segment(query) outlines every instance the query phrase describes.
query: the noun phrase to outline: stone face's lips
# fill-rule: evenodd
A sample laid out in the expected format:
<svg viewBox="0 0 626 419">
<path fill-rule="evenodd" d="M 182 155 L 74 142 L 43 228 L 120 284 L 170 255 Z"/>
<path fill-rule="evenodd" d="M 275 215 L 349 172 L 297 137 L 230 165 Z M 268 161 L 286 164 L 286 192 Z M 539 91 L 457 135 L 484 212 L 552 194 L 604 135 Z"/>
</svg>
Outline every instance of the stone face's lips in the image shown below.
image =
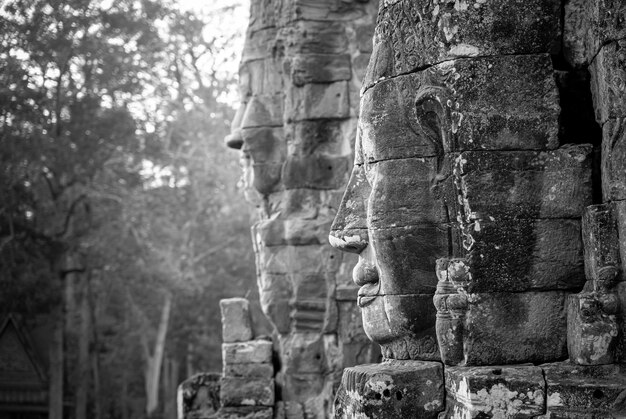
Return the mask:
<svg viewBox="0 0 626 419">
<path fill-rule="evenodd" d="M 359 289 L 358 294 L 358 300 L 357 300 L 359 307 L 363 308 L 371 304 L 377 297 L 382 296 L 379 294 L 380 290 L 379 283 L 369 283 L 364 285 Z"/>
</svg>

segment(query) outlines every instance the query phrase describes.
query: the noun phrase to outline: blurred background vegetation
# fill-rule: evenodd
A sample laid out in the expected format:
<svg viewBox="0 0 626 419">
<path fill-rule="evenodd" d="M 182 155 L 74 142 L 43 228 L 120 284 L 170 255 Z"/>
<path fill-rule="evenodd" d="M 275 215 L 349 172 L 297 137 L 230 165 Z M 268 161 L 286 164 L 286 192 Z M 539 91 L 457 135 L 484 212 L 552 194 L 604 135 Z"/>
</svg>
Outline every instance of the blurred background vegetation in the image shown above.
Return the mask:
<svg viewBox="0 0 626 419">
<path fill-rule="evenodd" d="M 31 334 L 43 357 L 49 381 L 50 418 L 175 418 L 175 386 L 186 377 L 198 371 L 217 371 L 221 369 L 219 299 L 230 296 L 256 297 L 255 268 L 249 230 L 250 214 L 237 185 L 240 173 L 236 154 L 223 147 L 236 99 L 236 71 L 248 9 L 247 1 L 203 1 L 204 9 L 191 2 L 139 0 L 5 0 L 0 10 L 0 319 L 12 313 Z"/>
</svg>

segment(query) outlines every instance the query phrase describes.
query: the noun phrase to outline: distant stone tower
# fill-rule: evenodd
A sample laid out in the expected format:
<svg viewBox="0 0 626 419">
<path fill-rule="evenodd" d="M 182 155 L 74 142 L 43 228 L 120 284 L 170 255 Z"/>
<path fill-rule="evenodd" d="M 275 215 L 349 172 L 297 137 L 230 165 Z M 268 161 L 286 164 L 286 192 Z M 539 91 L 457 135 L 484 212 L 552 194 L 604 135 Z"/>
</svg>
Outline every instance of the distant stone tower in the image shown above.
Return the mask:
<svg viewBox="0 0 626 419">
<path fill-rule="evenodd" d="M 257 259 L 258 283 L 262 308 L 275 328 L 278 371 L 276 378 L 276 415 L 287 418 L 323 418 L 332 414 L 334 395 L 344 367 L 377 360 L 380 351 L 364 335 L 356 302 L 357 288 L 352 281 L 352 269 L 357 259 L 330 247 L 327 237 L 351 169 L 358 114 L 359 93 L 371 51 L 378 4 L 377 0 L 252 0 L 250 20 L 240 72 L 241 105 L 226 144 L 241 151 L 247 199 L 257 208 L 258 220 L 251 230 Z"/>
</svg>

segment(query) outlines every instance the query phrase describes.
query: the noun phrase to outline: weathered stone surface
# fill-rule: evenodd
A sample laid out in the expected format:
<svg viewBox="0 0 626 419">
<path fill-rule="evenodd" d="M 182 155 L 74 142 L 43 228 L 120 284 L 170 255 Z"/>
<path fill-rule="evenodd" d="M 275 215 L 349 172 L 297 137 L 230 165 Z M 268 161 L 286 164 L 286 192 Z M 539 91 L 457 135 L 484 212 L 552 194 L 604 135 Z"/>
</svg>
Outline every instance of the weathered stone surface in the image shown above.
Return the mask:
<svg viewBox="0 0 626 419">
<path fill-rule="evenodd" d="M 417 2 L 410 0 L 390 2 L 382 8 L 374 37 L 374 47 L 366 83 L 371 84 L 380 79 L 410 72 L 425 66 L 460 57 L 469 57 L 545 53 L 555 50 L 558 42 L 560 23 L 560 3 L 555 0 L 508 1 L 502 0 L 483 2 L 457 1 L 453 3 L 429 2 Z"/>
<path fill-rule="evenodd" d="M 247 299 L 241 298 L 233 298 L 229 299 L 224 299 L 220 300 L 221 317 L 222 327 L 222 340 L 227 343 L 248 341 L 253 338 L 253 333 L 249 309 L 249 304 Z"/>
<path fill-rule="evenodd" d="M 593 61 L 590 67 L 592 87 L 592 92 L 596 114 L 596 119 L 599 123 L 603 124 L 610 119 L 626 117 L 626 39 L 613 42 L 603 46 L 598 54 Z"/>
<path fill-rule="evenodd" d="M 387 295 L 392 294 L 434 294 L 437 279 L 434 267 L 437 259 L 449 254 L 450 244 L 450 230 L 447 225 L 423 224 L 421 225 L 370 230 L 370 243 L 376 250 L 378 274 L 380 281 L 380 292 Z"/>
<path fill-rule="evenodd" d="M 448 209 L 437 188 L 433 188 L 435 178 L 441 176 L 450 170 L 437 167 L 443 163 L 436 157 L 424 157 L 382 161 L 368 165 L 366 172 L 376 170 L 378 176 L 383 178 L 393 176 L 398 181 L 390 182 L 375 182 L 368 198 L 377 203 L 371 206 L 368 222 L 372 228 L 384 228 L 390 225 L 390 220 L 399 227 L 430 223 L 445 223 L 450 221 Z M 375 169 L 370 166 L 376 165 Z"/>
<path fill-rule="evenodd" d="M 308 83 L 327 83 L 351 79 L 351 63 L 350 56 L 346 54 L 315 54 L 313 55 L 296 55 L 290 60 L 285 61 L 286 71 L 290 76 L 295 86 L 302 86 Z"/>
<path fill-rule="evenodd" d="M 285 189 L 299 189 L 303 188 L 314 189 L 336 189 L 345 184 L 348 178 L 348 169 L 350 166 L 350 158 L 345 156 L 333 157 L 320 155 L 299 158 L 297 157 L 292 157 L 287 160 L 283 168 L 283 178 Z"/>
<path fill-rule="evenodd" d="M 238 406 L 236 407 L 222 407 L 218 412 L 216 418 L 223 419 L 274 419 L 274 409 L 270 407 L 258 407 Z"/>
<path fill-rule="evenodd" d="M 444 388 L 443 369 L 441 364 L 436 362 L 404 361 L 389 361 L 379 364 L 362 365 L 344 369 L 341 386 L 335 400 L 335 418 L 347 419 L 362 418 L 398 419 L 411 417 L 428 418 L 437 418 L 439 413 L 444 407 Z"/>
<path fill-rule="evenodd" d="M 366 162 L 397 158 L 434 156 L 449 150 L 489 149 L 493 150 L 548 149 L 556 148 L 558 144 L 558 95 L 549 54 L 538 55 L 487 57 L 472 59 L 459 59 L 438 64 L 426 70 L 383 81 L 366 90 L 361 101 L 361 117 L 359 123 L 363 137 L 363 150 Z"/>
<path fill-rule="evenodd" d="M 284 87 L 282 68 L 277 60 L 273 58 L 266 58 L 257 60 L 244 62 L 240 65 L 239 74 L 239 87 L 242 98 L 246 98 L 257 95 L 277 95 L 283 93 Z"/>
<path fill-rule="evenodd" d="M 619 365 L 593 366 L 577 366 L 565 362 L 545 365 L 542 366 L 547 384 L 547 418 L 558 419 L 618 418 L 626 415 L 625 395 L 626 391 L 626 375 L 623 366 Z"/>
<path fill-rule="evenodd" d="M 350 117 L 350 107 L 348 83 L 345 80 L 332 83 L 326 84 L 307 84 L 302 87 L 294 87 L 289 89 L 286 100 L 285 107 L 285 117 L 291 122 L 316 119 L 338 119 Z"/>
<path fill-rule="evenodd" d="M 267 379 L 272 378 L 274 374 L 274 368 L 272 364 L 268 363 L 241 363 L 233 364 L 223 363 L 223 375 L 227 377 L 237 377 L 254 379 L 258 378 Z"/>
<path fill-rule="evenodd" d="M 254 340 L 254 341 L 231 343 L 226 343 L 222 344 L 222 359 L 225 364 L 236 364 L 259 363 L 271 363 L 272 357 L 272 342 L 265 340 Z"/>
<path fill-rule="evenodd" d="M 615 362 L 615 353 L 619 329 L 616 317 L 619 307 L 619 301 L 617 295 L 611 292 L 601 291 L 585 292 L 569 296 L 568 303 L 568 351 L 571 362 L 581 365 L 596 365 L 609 364 Z"/>
<path fill-rule="evenodd" d="M 588 206 L 582 219 L 582 232 L 584 245 L 585 267 L 585 272 L 587 279 L 594 281 L 600 281 L 609 284 L 618 278 L 621 267 L 621 259 L 619 251 L 619 243 L 617 225 L 612 206 L 608 204 Z"/>
<path fill-rule="evenodd" d="M 278 31 L 275 27 L 270 27 L 265 29 L 247 32 L 246 39 L 242 56 L 242 62 L 246 62 L 265 59 L 273 56 L 272 51 L 276 46 L 276 40 Z"/>
<path fill-rule="evenodd" d="M 275 396 L 274 391 L 274 379 L 253 379 L 246 377 L 223 377 L 221 381 L 220 395 L 221 405 L 225 407 L 250 406 L 266 406 L 270 407 L 274 405 Z"/>
<path fill-rule="evenodd" d="M 454 176 L 463 202 L 462 212 L 467 221 L 495 218 L 517 219 L 522 218 L 576 218 L 581 216 L 585 207 L 591 204 L 592 199 L 591 146 L 570 146 L 551 151 L 481 152 L 470 151 L 461 153 L 455 158 Z"/>
<path fill-rule="evenodd" d="M 442 359 L 448 365 L 492 365 L 527 362 L 546 362 L 562 359 L 566 354 L 566 315 L 564 306 L 567 293 L 557 291 L 513 293 L 494 293 L 468 294 L 448 288 L 440 287 L 434 299 L 437 310 L 436 328 Z"/>
<path fill-rule="evenodd" d="M 626 37 L 626 4 L 621 0 L 569 0 L 565 5 L 564 34 L 564 53 L 569 63 L 575 66 L 583 66 L 589 64 L 605 43 Z"/>
<path fill-rule="evenodd" d="M 246 128 L 241 130 L 241 135 L 244 142 L 241 149 L 245 153 L 246 153 L 258 164 L 280 164 L 284 160 L 286 153 L 286 147 L 282 128 L 260 127 L 262 128 Z"/>
<path fill-rule="evenodd" d="M 282 28 L 280 32 L 279 36 L 285 46 L 287 55 L 293 56 L 303 54 L 342 54 L 347 52 L 349 41 L 347 37 L 345 26 L 342 22 L 328 22 L 309 20 L 299 20 L 288 26 Z"/>
<path fill-rule="evenodd" d="M 277 364 L 285 367 L 276 377 L 286 409 L 278 409 L 276 414 L 299 419 L 329 416 L 334 387 L 339 379 L 343 352 L 349 353 L 345 359 L 371 361 L 367 356 L 372 346 L 361 331 L 342 326 L 355 316 L 356 303 L 339 310 L 336 300 L 335 287 L 348 284 L 356 257 L 344 257 L 329 247 L 325 235 L 339 205 L 352 157 L 351 142 L 355 135 L 359 85 L 371 47 L 371 37 L 378 7 L 378 0 L 253 0 L 239 83 L 242 105 L 234 121 L 228 144 L 243 151 L 244 188 L 247 199 L 256 207 L 258 218 L 253 230 L 261 305 L 283 342 L 277 348 Z M 225 365 L 235 374 L 235 369 L 257 374 L 259 369 L 248 364 Z M 301 354 L 303 342 L 320 338 L 323 344 Z M 313 362 L 309 369 L 299 366 L 309 361 Z M 321 359 L 316 362 L 315 354 L 321 354 Z"/>
<path fill-rule="evenodd" d="M 282 273 L 278 274 L 274 274 L 263 272 L 258 279 L 258 284 L 260 296 L 260 302 L 263 312 L 280 333 L 288 333 L 290 328 L 290 314 L 291 310 L 290 303 L 293 288 L 286 274 Z"/>
<path fill-rule="evenodd" d="M 304 18 L 316 21 L 325 21 L 329 22 L 346 21 L 353 21 L 361 18 L 372 19 L 368 16 L 376 16 L 377 2 L 358 0 L 343 0 L 340 2 L 333 0 L 293 0 L 284 5 L 283 17 L 289 21 L 302 19 Z M 371 30 L 368 36 L 371 38 Z"/>
<path fill-rule="evenodd" d="M 605 201 L 626 200 L 626 118 L 610 119 L 603 126 L 602 157 L 602 187 L 603 197 Z"/>
<path fill-rule="evenodd" d="M 181 419 L 197 419 L 214 418 L 216 413 L 220 406 L 220 401 L 219 397 L 220 391 L 220 375 L 213 373 L 200 373 L 189 378 L 178 386 L 177 402 L 178 416 Z"/>
<path fill-rule="evenodd" d="M 280 182 L 283 165 L 278 163 L 253 163 L 251 169 L 252 178 L 251 182 L 255 189 L 257 191 L 262 194 L 268 194 L 277 191 L 281 187 Z"/>
<path fill-rule="evenodd" d="M 241 128 L 270 127 L 282 126 L 283 108 L 283 103 L 282 94 L 259 94 L 249 98 L 245 107 L 245 111 L 242 117 L 241 124 Z"/>
<path fill-rule="evenodd" d="M 620 259 L 622 262 L 621 277 L 622 281 L 626 281 L 626 270 L 623 265 L 623 261 L 626 261 L 626 200 L 621 200 L 613 203 L 614 216 L 616 220 L 619 242 Z"/>
<path fill-rule="evenodd" d="M 523 366 L 456 367 L 445 367 L 446 402 L 446 418 L 533 418 L 545 413 L 545 397 L 546 385 L 541 367 L 530 366 Z"/>
<path fill-rule="evenodd" d="M 346 148 L 346 144 L 352 141 L 353 130 L 341 120 L 307 120 L 290 124 L 286 129 L 286 138 L 289 155 L 306 156 L 315 154 L 319 154 L 329 156 L 346 156 L 350 153 Z"/>
<path fill-rule="evenodd" d="M 475 292 L 522 291 L 548 289 L 579 289 L 585 282 L 580 221 L 575 219 L 503 220 L 484 220 L 464 225 L 461 231 L 466 260 L 473 276 L 468 291 Z"/>
<path fill-rule="evenodd" d="M 440 358 L 435 331 L 435 308 L 432 303 L 432 294 L 396 295 L 377 295 L 368 290 L 360 289 L 359 294 L 359 305 L 362 309 L 363 327 L 368 337 L 381 345 L 383 357 L 390 359 L 439 360 Z M 415 319 L 421 320 L 417 323 Z"/>
</svg>

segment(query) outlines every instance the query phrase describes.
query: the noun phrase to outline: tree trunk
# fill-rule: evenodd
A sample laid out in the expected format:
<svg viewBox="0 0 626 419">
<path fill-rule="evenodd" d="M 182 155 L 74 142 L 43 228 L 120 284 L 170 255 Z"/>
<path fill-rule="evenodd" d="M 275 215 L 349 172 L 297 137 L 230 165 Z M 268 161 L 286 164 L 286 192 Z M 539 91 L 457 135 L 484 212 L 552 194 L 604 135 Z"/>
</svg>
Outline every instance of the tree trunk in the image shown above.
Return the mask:
<svg viewBox="0 0 626 419">
<path fill-rule="evenodd" d="M 49 419 L 63 419 L 63 396 L 64 390 L 63 386 L 64 378 L 64 312 L 63 302 L 57 306 L 52 317 L 54 322 L 52 340 L 49 349 L 50 368 L 49 369 Z"/>
<path fill-rule="evenodd" d="M 163 307 L 153 354 L 148 356 L 147 359 L 145 374 L 146 396 L 146 412 L 148 417 L 152 416 L 158 408 L 159 400 L 159 391 L 160 377 L 163 360 L 165 345 L 172 302 L 172 297 L 171 293 L 166 293 Z"/>
<path fill-rule="evenodd" d="M 102 417 L 100 375 L 99 341 L 98 334 L 97 310 L 96 301 L 94 298 L 92 287 L 91 277 L 89 275 L 87 283 L 87 297 L 89 312 L 89 316 L 91 328 L 91 336 L 93 344 L 93 348 L 91 351 L 91 361 L 93 385 L 94 419 L 101 419 Z"/>
<path fill-rule="evenodd" d="M 78 338 L 78 370 L 75 394 L 75 419 L 87 419 L 87 412 L 88 392 L 90 385 L 90 361 L 89 346 L 91 334 L 90 325 L 90 315 L 87 286 L 83 282 L 80 304 L 80 332 Z M 88 278 L 83 278 L 83 281 L 88 281 Z"/>
<path fill-rule="evenodd" d="M 167 357 L 165 364 L 163 382 L 163 395 L 164 399 L 163 403 L 164 407 L 164 418 L 176 418 L 177 414 L 177 389 L 179 378 L 179 371 L 180 363 L 174 358 Z"/>
</svg>

